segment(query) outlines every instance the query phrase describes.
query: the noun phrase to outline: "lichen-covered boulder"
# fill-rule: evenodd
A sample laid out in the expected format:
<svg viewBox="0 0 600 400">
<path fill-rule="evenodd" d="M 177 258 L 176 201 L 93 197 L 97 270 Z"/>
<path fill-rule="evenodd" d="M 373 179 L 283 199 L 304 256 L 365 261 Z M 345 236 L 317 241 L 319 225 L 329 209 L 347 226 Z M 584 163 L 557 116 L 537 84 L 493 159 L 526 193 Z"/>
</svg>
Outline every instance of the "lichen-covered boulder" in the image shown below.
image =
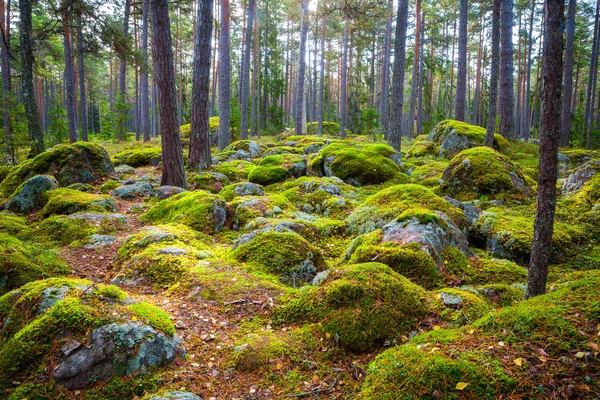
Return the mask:
<svg viewBox="0 0 600 400">
<path fill-rule="evenodd" d="M 299 210 L 309 214 L 319 214 L 329 218 L 337 218 L 342 219 L 348 215 L 354 207 L 354 203 L 351 199 L 356 196 L 352 186 L 344 183 L 341 179 L 334 177 L 327 178 L 309 177 L 304 177 L 284 183 L 281 188 L 281 194 L 285 197 Z"/>
<path fill-rule="evenodd" d="M 38 155 L 33 159 L 25 161 L 11 171 L 9 175 L 0 183 L 0 195 L 8 197 L 24 182 L 33 176 L 42 174 L 54 176 L 61 186 L 67 186 L 74 183 L 90 183 L 114 173 L 114 167 L 106 151 L 98 145 L 87 142 L 77 142 L 70 145 L 58 145 Z"/>
<path fill-rule="evenodd" d="M 343 267 L 331 271 L 322 286 L 308 288 L 283 300 L 280 307 L 275 310 L 274 322 L 281 324 L 311 322 L 320 324 L 325 331 L 344 348 L 356 352 L 363 352 L 372 350 L 409 333 L 426 313 L 425 307 L 421 300 L 425 295 L 425 291 L 388 267 L 379 263 L 368 263 Z"/>
<path fill-rule="evenodd" d="M 12 388 L 15 381 L 30 382 L 38 379 L 42 371 L 52 371 L 47 378 L 70 389 L 86 388 L 98 382 L 121 376 L 129 375 L 145 368 L 164 367 L 183 354 L 181 340 L 175 333 L 175 328 L 168 314 L 156 306 L 138 301 L 116 287 L 93 283 L 86 280 L 55 278 L 32 282 L 0 298 L 0 321 L 3 328 L 0 332 L 0 388 L 4 390 Z"/>
<path fill-rule="evenodd" d="M 5 204 L 4 208 L 16 213 L 27 214 L 32 212 L 43 205 L 43 194 L 47 191 L 56 189 L 60 186 L 58 182 L 54 177 L 47 175 L 37 175 L 27 180 L 19 189 L 17 189 L 9 201 Z"/>
<path fill-rule="evenodd" d="M 62 259 L 60 259 L 54 251 L 44 249 L 36 245 L 24 242 L 6 233 L 0 233 L 0 294 L 4 293 L 32 281 L 49 277 L 65 275 L 70 273 L 70 269 Z"/>
<path fill-rule="evenodd" d="M 132 184 L 127 185 L 123 185 L 117 188 L 112 191 L 112 195 L 119 198 L 126 199 L 133 199 L 139 197 L 143 197 L 148 195 L 152 193 L 152 186 L 150 183 L 143 181 L 139 181 Z"/>
<path fill-rule="evenodd" d="M 358 234 L 367 233 L 382 227 L 388 223 L 395 220 L 402 212 L 416 207 L 434 211 L 439 211 L 445 214 L 452 219 L 457 226 L 461 228 L 466 225 L 466 220 L 461 210 L 435 194 L 429 189 L 423 186 L 415 184 L 406 184 L 404 185 L 397 185 L 384 189 L 369 197 L 352 212 L 346 219 L 348 225 L 348 229 L 351 233 Z"/>
<path fill-rule="evenodd" d="M 228 206 L 226 201 L 220 196 L 212 194 L 202 190 L 196 190 L 194 191 L 181 193 L 160 202 L 151 207 L 146 213 L 141 216 L 142 220 L 156 224 L 175 223 L 181 223 L 190 227 L 198 231 L 211 234 L 218 232 L 227 227 Z"/>
<path fill-rule="evenodd" d="M 322 148 L 316 157 L 310 162 L 310 169 L 319 176 L 335 176 L 347 183 L 356 186 L 360 186 L 383 183 L 394 179 L 399 183 L 406 183 L 409 177 L 402 173 L 398 164 L 400 155 L 391 147 L 384 144 L 369 144 L 350 141 L 336 141 Z"/>
<path fill-rule="evenodd" d="M 488 147 L 475 147 L 463 151 L 456 155 L 443 173 L 440 188 L 444 193 L 452 196 L 493 195 L 505 193 L 530 196 L 534 191 L 530 182 L 522 172 L 519 167 L 512 163 L 507 157 Z"/>
<path fill-rule="evenodd" d="M 571 174 L 565 179 L 561 189 L 563 196 L 572 195 L 577 194 L 585 185 L 588 181 L 600 171 L 600 160 L 592 160 L 587 162 Z"/>
<path fill-rule="evenodd" d="M 249 161 L 241 160 L 233 160 L 235 161 L 220 163 L 214 166 L 214 170 L 218 173 L 225 175 L 232 182 L 236 181 L 247 180 L 250 173 L 256 166 L 253 162 Z"/>
<path fill-rule="evenodd" d="M 409 157 L 416 157 L 433 156 L 439 154 L 439 146 L 435 143 L 431 141 L 427 140 L 427 136 L 422 135 L 415 138 L 412 142 L 408 144 L 407 155 Z"/>
<path fill-rule="evenodd" d="M 168 185 L 164 185 L 154 188 L 152 191 L 152 197 L 158 198 L 159 200 L 163 200 L 171 197 L 177 194 L 185 192 L 186 190 L 182 188 L 174 186 Z"/>
<path fill-rule="evenodd" d="M 159 147 L 150 146 L 146 147 L 138 147 L 116 153 L 112 158 L 115 165 L 125 165 L 136 168 L 144 166 L 158 166 L 162 160 L 162 149 Z"/>
<path fill-rule="evenodd" d="M 266 146 L 250 140 L 240 140 L 232 143 L 223 150 L 223 152 L 231 152 L 229 151 L 236 152 L 242 150 L 249 154 L 250 158 L 254 158 L 261 157 L 266 150 Z"/>
<path fill-rule="evenodd" d="M 229 185 L 230 179 L 227 175 L 217 172 L 201 172 L 195 174 L 189 175 L 187 180 L 190 190 L 194 190 L 199 189 L 207 191 L 212 193 L 217 194 L 222 190 L 224 186 Z M 225 165 L 223 164 L 220 166 L 225 167 Z"/>
<path fill-rule="evenodd" d="M 292 208 L 286 198 L 280 195 L 275 194 L 267 196 L 239 196 L 234 198 L 229 205 L 233 215 L 233 230 L 239 230 L 244 229 L 247 224 L 257 218 L 264 217 L 273 217 L 283 213 L 284 211 Z"/>
<path fill-rule="evenodd" d="M 481 146 L 484 144 L 486 129 L 481 127 L 454 120 L 445 120 L 438 123 L 427 136 L 426 140 L 434 143 L 439 146 L 439 156 L 451 158 L 463 150 L 474 147 Z M 494 148 L 499 151 L 505 151 L 509 146 L 508 141 L 500 135 L 494 134 Z"/>
<path fill-rule="evenodd" d="M 71 214 L 82 211 L 113 212 L 117 210 L 115 202 L 110 196 L 93 194 L 65 188 L 58 188 L 44 193 L 45 201 L 44 206 L 40 212 L 42 216 L 47 216 L 55 214 L 63 214 L 61 215 Z"/>
<path fill-rule="evenodd" d="M 314 246 L 301 236 L 295 233 L 281 232 L 266 232 L 258 234 L 248 242 L 240 245 L 231 253 L 235 259 L 255 265 L 265 271 L 279 276 L 283 283 L 293 286 L 300 286 L 312 280 L 318 271 L 326 270 L 326 264 L 320 250 Z"/>
<path fill-rule="evenodd" d="M 249 182 L 265 185 L 281 182 L 291 177 L 297 178 L 306 175 L 308 167 L 306 157 L 295 154 L 282 154 L 264 157 L 258 162 L 256 167 L 249 173 L 248 178 Z"/>
<path fill-rule="evenodd" d="M 262 196 L 265 194 L 264 190 L 262 186 L 254 183 L 248 182 L 242 182 L 240 183 L 233 184 L 225 187 L 220 191 L 219 195 L 223 197 L 227 202 L 232 200 L 238 196 Z"/>
<path fill-rule="evenodd" d="M 136 169 L 128 165 L 124 164 L 123 164 L 115 167 L 115 172 L 121 174 L 129 175 L 130 174 L 134 174 L 137 172 Z"/>
</svg>

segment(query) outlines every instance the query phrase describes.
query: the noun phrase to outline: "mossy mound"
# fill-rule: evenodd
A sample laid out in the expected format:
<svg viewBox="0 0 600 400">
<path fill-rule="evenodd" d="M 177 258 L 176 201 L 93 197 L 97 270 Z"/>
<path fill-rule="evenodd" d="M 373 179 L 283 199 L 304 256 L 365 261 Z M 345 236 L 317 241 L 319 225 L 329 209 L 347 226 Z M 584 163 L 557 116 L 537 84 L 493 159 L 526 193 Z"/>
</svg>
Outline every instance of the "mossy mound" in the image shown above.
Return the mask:
<svg viewBox="0 0 600 400">
<path fill-rule="evenodd" d="M 412 142 L 409 142 L 407 151 L 406 152 L 408 157 L 415 158 L 429 156 L 436 156 L 439 152 L 439 147 L 435 142 L 429 141 L 425 135 L 417 136 Z"/>
<path fill-rule="evenodd" d="M 307 161 L 304 156 L 295 154 L 281 154 L 279 155 L 273 155 L 262 158 L 257 164 L 256 168 L 251 171 L 248 176 L 248 180 L 253 183 L 264 185 L 268 185 L 281 182 L 290 177 L 300 177 L 306 175 L 307 169 Z"/>
<path fill-rule="evenodd" d="M 515 384 L 515 380 L 511 378 L 503 371 L 501 362 L 477 352 L 447 354 L 437 351 L 431 351 L 428 347 L 422 348 L 410 345 L 389 349 L 382 353 L 369 365 L 365 382 L 357 399 L 365 400 L 402 400 L 425 399 L 457 399 L 461 398 L 494 399 L 501 393 L 508 392 Z M 469 384 L 460 390 L 455 389 L 459 383 Z"/>
<path fill-rule="evenodd" d="M 333 177 L 329 178 L 306 177 L 302 177 L 298 179 L 284 183 L 279 189 L 281 194 L 291 201 L 298 210 L 311 214 L 319 214 L 331 218 L 343 219 L 354 209 L 354 203 L 349 199 L 356 196 L 351 186 L 346 184 L 338 178 Z"/>
<path fill-rule="evenodd" d="M 59 145 L 54 147 L 30 160 L 25 161 L 13 169 L 0 185 L 0 196 L 8 197 L 24 182 L 35 175 L 51 175 L 55 177 L 62 187 L 75 183 L 90 183 L 114 173 L 114 167 L 106 151 L 98 145 L 87 142 L 77 142 L 70 145 Z"/>
<path fill-rule="evenodd" d="M 411 179 L 420 184 L 424 186 L 430 187 L 434 187 L 439 185 L 442 178 L 442 174 L 448 166 L 447 162 L 430 161 L 413 169 L 412 173 L 410 175 Z"/>
<path fill-rule="evenodd" d="M 351 214 L 346 220 L 348 224 L 350 232 L 355 233 L 366 233 L 382 227 L 386 224 L 396 219 L 403 211 L 417 207 L 429 210 L 442 212 L 452 219 L 458 227 L 464 227 L 466 224 L 466 220 L 461 210 L 435 194 L 429 189 L 423 186 L 415 184 L 407 184 L 403 185 L 397 185 L 384 189 L 369 197 L 358 207 Z"/>
<path fill-rule="evenodd" d="M 55 252 L 47 250 L 32 244 L 28 244 L 6 233 L 0 233 L 0 294 L 23 285 L 29 282 L 54 276 L 66 275 L 71 272 L 65 262 L 57 256 Z"/>
<path fill-rule="evenodd" d="M 445 120 L 438 123 L 426 137 L 427 140 L 439 145 L 439 156 L 451 158 L 463 150 L 474 147 L 483 146 L 485 139 L 486 129 L 481 127 L 454 120 Z M 508 141 L 499 134 L 495 134 L 493 143 L 494 149 L 504 153 L 510 146 Z"/>
<path fill-rule="evenodd" d="M 145 166 L 155 166 L 159 165 L 162 159 L 162 151 L 161 147 L 149 146 L 147 147 L 137 147 L 133 149 L 126 150 L 116 153 L 112 158 L 115 165 L 128 165 L 135 168 Z"/>
<path fill-rule="evenodd" d="M 155 224 L 176 223 L 181 223 L 190 227 L 198 231 L 210 234 L 218 232 L 227 227 L 227 219 L 228 209 L 226 201 L 221 197 L 202 190 L 196 190 L 191 192 L 183 192 L 165 200 L 159 202 L 150 208 L 146 213 L 141 216 L 142 220 Z"/>
<path fill-rule="evenodd" d="M 249 175 L 252 170 L 256 168 L 255 164 L 249 161 L 241 160 L 236 160 L 228 162 L 220 163 L 214 166 L 214 170 L 218 173 L 222 174 L 228 177 L 231 182 L 236 181 L 247 180 Z"/>
<path fill-rule="evenodd" d="M 487 285 L 490 284 L 503 284 L 526 283 L 527 279 L 527 269 L 514 263 L 513 261 L 498 259 L 492 259 L 474 258 L 472 263 L 474 271 L 470 275 L 466 283 Z"/>
<path fill-rule="evenodd" d="M 105 195 L 99 195 L 66 188 L 58 188 L 44 193 L 45 200 L 45 204 L 41 211 L 41 215 L 45 217 L 55 214 L 71 214 L 82 211 L 95 211 L 97 212 L 116 211 L 116 205 L 111 196 Z"/>
<path fill-rule="evenodd" d="M 406 183 L 410 178 L 402 173 L 397 163 L 399 156 L 393 148 L 384 144 L 369 144 L 352 141 L 335 141 L 321 149 L 317 156 L 310 163 L 310 169 L 320 176 L 335 176 L 352 185 L 359 186 L 378 184 L 393 180 L 399 183 Z"/>
<path fill-rule="evenodd" d="M 265 194 L 264 189 L 261 185 L 256 184 L 247 182 L 242 182 L 229 185 L 223 188 L 218 194 L 226 200 L 226 201 L 230 201 L 239 196 L 262 196 Z"/>
<path fill-rule="evenodd" d="M 26 218 L 18 216 L 9 212 L 0 211 L 0 232 L 4 233 L 20 238 L 25 235 L 28 228 Z"/>
<path fill-rule="evenodd" d="M 233 251 L 232 256 L 239 261 L 250 263 L 262 269 L 266 272 L 278 275 L 283 282 L 292 286 L 300 286 L 312 280 L 316 273 L 326 269 L 326 264 L 320 251 L 300 235 L 289 232 L 264 232 L 256 234 L 250 241 L 240 245 Z"/>
<path fill-rule="evenodd" d="M 392 342 L 409 332 L 425 313 L 425 308 L 421 301 L 425 294 L 422 288 L 412 283 L 383 264 L 375 263 L 369 263 L 348 266 L 331 271 L 324 285 L 304 290 L 286 300 L 275 312 L 275 320 L 281 323 L 313 322 L 321 324 L 322 328 L 344 348 L 356 352 L 370 351 L 388 342 Z"/>
<path fill-rule="evenodd" d="M 232 212 L 233 218 L 233 230 L 239 230 L 244 229 L 247 224 L 258 218 L 265 217 L 274 217 L 293 208 L 287 199 L 281 195 L 275 194 L 267 196 L 240 196 L 236 197 L 230 202 L 229 206 Z"/>
<path fill-rule="evenodd" d="M 224 186 L 229 185 L 230 180 L 228 176 L 220 173 L 214 172 L 200 172 L 188 176 L 187 180 L 190 190 L 194 190 L 198 189 L 203 190 L 210 192 L 214 194 L 218 194 L 222 190 Z"/>
<path fill-rule="evenodd" d="M 337 123 L 329 121 L 322 121 L 322 134 L 329 136 L 339 136 L 340 130 L 340 125 Z M 318 131 L 318 122 L 308 122 L 307 125 L 307 131 L 308 135 L 316 135 Z M 289 136 L 287 140 L 290 140 Z"/>
<path fill-rule="evenodd" d="M 469 324 L 482 317 L 488 313 L 491 309 L 490 304 L 477 294 L 470 291 L 453 288 L 446 288 L 435 291 L 431 295 L 431 300 L 430 311 L 438 315 L 443 324 L 449 327 L 457 327 Z"/>
<path fill-rule="evenodd" d="M 441 190 L 445 193 L 454 196 L 493 195 L 504 193 L 517 194 L 529 197 L 534 191 L 529 181 L 518 167 L 505 156 L 488 147 L 476 147 L 462 151 L 454 157 L 442 176 Z"/>
<path fill-rule="evenodd" d="M 249 154 L 251 158 L 259 157 L 266 152 L 267 148 L 265 145 L 257 143 L 256 141 L 248 140 L 239 140 L 232 143 L 223 150 L 223 152 L 236 152 L 241 150 Z"/>
<path fill-rule="evenodd" d="M 26 382 L 36 381 L 49 368 L 54 368 L 50 380 L 70 388 L 85 388 L 96 382 L 130 374 L 142 368 L 165 365 L 171 362 L 180 351 L 180 339 L 173 336 L 175 329 L 168 314 L 151 304 L 136 301 L 116 287 L 93 283 L 87 280 L 53 278 L 45 280 L 32 282 L 0 298 L 0 320 L 3 326 L 0 336 L 0 388 L 11 390 L 15 381 Z M 86 345 L 97 346 L 100 353 L 93 354 Z M 148 357 L 144 352 L 154 352 L 154 357 Z"/>
</svg>

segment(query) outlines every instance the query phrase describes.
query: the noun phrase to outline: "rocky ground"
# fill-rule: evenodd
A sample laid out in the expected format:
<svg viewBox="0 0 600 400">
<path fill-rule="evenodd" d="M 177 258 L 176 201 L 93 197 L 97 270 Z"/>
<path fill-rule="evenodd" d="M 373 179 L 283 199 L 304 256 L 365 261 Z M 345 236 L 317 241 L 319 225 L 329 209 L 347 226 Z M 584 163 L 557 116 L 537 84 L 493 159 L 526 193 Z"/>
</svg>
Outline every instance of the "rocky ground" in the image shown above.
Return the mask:
<svg viewBox="0 0 600 400">
<path fill-rule="evenodd" d="M 198 399 L 360 398 L 365 399 L 595 398 L 600 396 L 598 352 L 600 341 L 600 251 L 597 246 L 600 190 L 600 157 L 596 152 L 579 150 L 561 151 L 559 198 L 548 294 L 523 302 L 535 207 L 538 144 L 507 141 L 497 135 L 493 149 L 482 148 L 484 129 L 453 121 L 443 121 L 428 135 L 404 143 L 402 160 L 392 148 L 362 136 L 340 141 L 334 137 L 291 136 L 236 142 L 215 157 L 211 171 L 188 172 L 189 190 L 160 186 L 160 148 L 153 145 L 103 143 L 110 154 L 97 144 L 62 145 L 18 166 L 0 169 L 0 194 L 6 211 L 0 213 L 0 374 L 1 397 L 13 399 Z"/>
</svg>

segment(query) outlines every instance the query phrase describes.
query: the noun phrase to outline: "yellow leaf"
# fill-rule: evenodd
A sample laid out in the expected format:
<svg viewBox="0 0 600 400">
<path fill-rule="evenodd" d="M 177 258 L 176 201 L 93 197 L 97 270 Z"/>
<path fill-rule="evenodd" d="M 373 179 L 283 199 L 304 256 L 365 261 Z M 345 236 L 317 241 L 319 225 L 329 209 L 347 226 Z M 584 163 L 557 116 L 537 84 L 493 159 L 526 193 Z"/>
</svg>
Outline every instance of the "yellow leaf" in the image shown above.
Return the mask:
<svg viewBox="0 0 600 400">
<path fill-rule="evenodd" d="M 278 362 L 275 367 L 276 370 L 281 370 L 283 368 L 283 364 L 280 362 Z"/>
<path fill-rule="evenodd" d="M 439 293 L 436 295 L 436 299 L 441 299 L 442 297 L 441 293 Z"/>
<path fill-rule="evenodd" d="M 456 386 L 456 390 L 461 390 L 461 391 L 465 389 L 469 384 L 470 383 L 462 382 L 458 382 Z"/>
<path fill-rule="evenodd" d="M 139 319 L 135 316 L 132 316 L 131 319 L 132 321 L 136 321 Z"/>
<path fill-rule="evenodd" d="M 470 329 L 472 330 L 469 330 L 469 334 L 473 334 L 474 333 L 474 329 Z"/>
<path fill-rule="evenodd" d="M 504 347 L 505 345 L 506 344 L 502 341 L 498 342 L 498 344 L 500 347 Z"/>
<path fill-rule="evenodd" d="M 433 330 L 439 330 L 442 328 L 438 325 L 434 325 Z"/>
<path fill-rule="evenodd" d="M 522 366 L 523 362 L 523 359 L 521 358 L 517 358 L 512 361 L 518 366 Z"/>
<path fill-rule="evenodd" d="M 585 353 L 583 352 L 579 352 L 575 354 L 575 357 L 580 358 L 580 359 L 584 357 L 585 355 Z"/>
<path fill-rule="evenodd" d="M 546 362 L 548 359 L 547 358 L 543 356 L 539 356 L 538 359 L 543 362 Z"/>
</svg>

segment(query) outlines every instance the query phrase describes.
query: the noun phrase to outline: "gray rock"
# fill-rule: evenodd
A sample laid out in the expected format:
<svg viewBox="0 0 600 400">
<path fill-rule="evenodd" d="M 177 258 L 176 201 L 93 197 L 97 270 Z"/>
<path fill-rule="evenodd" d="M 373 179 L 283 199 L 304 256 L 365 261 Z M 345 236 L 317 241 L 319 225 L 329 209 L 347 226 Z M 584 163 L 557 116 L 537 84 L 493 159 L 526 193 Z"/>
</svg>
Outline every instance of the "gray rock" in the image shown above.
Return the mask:
<svg viewBox="0 0 600 400">
<path fill-rule="evenodd" d="M 40 300 L 40 305 L 36 314 L 39 315 L 43 313 L 49 309 L 53 306 L 59 301 L 64 299 L 70 290 L 71 289 L 67 286 L 56 287 L 52 286 L 43 290 Z"/>
<path fill-rule="evenodd" d="M 442 292 L 440 294 L 444 305 L 451 307 L 457 307 L 463 304 L 463 299 L 458 295 Z"/>
<path fill-rule="evenodd" d="M 318 272 L 315 276 L 312 281 L 312 285 L 315 286 L 319 286 L 323 285 L 328 278 L 330 273 L 330 270 L 323 270 L 325 271 Z"/>
<path fill-rule="evenodd" d="M 313 193 L 319 191 L 323 191 L 332 195 L 340 197 L 343 196 L 343 193 L 339 187 L 333 184 L 327 184 L 319 180 L 313 180 L 304 182 L 299 186 L 304 191 L 308 193 Z"/>
<path fill-rule="evenodd" d="M 97 382 L 105 381 L 115 376 L 122 376 L 129 375 L 143 368 L 164 366 L 170 363 L 179 355 L 184 353 L 179 336 L 175 335 L 171 337 L 157 331 L 150 326 L 137 322 L 128 322 L 123 324 L 112 324 L 103 326 L 94 330 L 91 335 L 88 346 L 77 346 L 67 343 L 61 350 L 63 357 L 58 364 L 53 373 L 53 377 L 57 383 L 71 389 L 78 389 L 87 387 Z"/>
<path fill-rule="evenodd" d="M 122 174 L 134 174 L 137 172 L 136 169 L 128 165 L 124 164 L 123 164 L 116 167 L 115 168 L 115 172 Z"/>
<path fill-rule="evenodd" d="M 456 207 L 462 209 L 465 217 L 467 221 L 470 226 L 474 225 L 478 220 L 481 214 L 481 210 L 476 206 L 470 203 L 462 202 L 456 200 L 446 196 L 445 195 L 444 199 Z"/>
<path fill-rule="evenodd" d="M 16 213 L 28 214 L 41 207 L 42 205 L 42 194 L 47 191 L 57 189 L 59 185 L 58 181 L 53 176 L 47 175 L 36 175 L 25 182 L 25 183 L 14 197 L 5 204 L 4 208 Z"/>
<path fill-rule="evenodd" d="M 123 199 L 133 199 L 138 197 L 142 197 L 148 195 L 152 192 L 152 186 L 150 183 L 141 181 L 143 182 L 137 182 L 133 184 L 129 185 L 124 185 L 117 188 L 113 190 L 112 195 Z"/>
<path fill-rule="evenodd" d="M 123 214 L 115 213 L 101 213 L 83 212 L 69 215 L 68 218 L 73 219 L 80 219 L 96 223 L 100 223 L 106 221 L 110 221 L 117 222 L 123 224 L 128 224 L 128 219 Z"/>
<path fill-rule="evenodd" d="M 148 400 L 203 400 L 200 396 L 195 395 L 194 393 L 188 392 L 175 391 L 173 392 L 167 392 L 160 394 L 152 395 L 146 399 Z"/>
<path fill-rule="evenodd" d="M 257 196 L 262 196 L 265 194 L 263 188 L 259 185 L 254 183 L 248 182 L 243 182 L 236 185 L 234 189 L 235 194 L 239 196 L 248 196 L 252 195 Z"/>
<path fill-rule="evenodd" d="M 321 150 L 324 145 L 325 144 L 318 143 L 314 143 L 305 147 L 304 152 L 306 154 L 312 154 L 317 153 Z"/>
<path fill-rule="evenodd" d="M 82 247 L 89 249 L 95 249 L 103 247 L 107 247 L 113 245 L 118 240 L 118 236 L 108 235 L 104 235 L 94 234 L 90 236 L 87 244 Z"/>
<path fill-rule="evenodd" d="M 163 186 L 162 186 L 155 188 L 152 194 L 152 197 L 156 197 L 161 200 L 163 200 L 171 197 L 175 195 L 187 191 L 184 189 L 179 187 L 167 185 Z"/>
<path fill-rule="evenodd" d="M 561 163 L 568 163 L 570 160 L 567 155 L 561 152 L 558 152 L 558 162 Z"/>
<path fill-rule="evenodd" d="M 528 142 L 536 145 L 540 145 L 540 143 L 539 139 L 529 139 Z"/>
<path fill-rule="evenodd" d="M 186 254 L 189 252 L 188 250 L 176 247 L 167 247 L 160 249 L 158 253 L 160 255 L 173 255 L 177 256 Z"/>
<path fill-rule="evenodd" d="M 94 206 L 98 207 L 103 210 L 108 211 L 115 212 L 117 211 L 117 207 L 115 201 L 111 198 L 107 198 L 105 199 L 104 199 L 92 202 L 91 205 Z"/>
<path fill-rule="evenodd" d="M 126 179 L 121 182 L 123 186 L 124 185 L 131 185 L 137 182 L 136 181 L 135 179 Z"/>
<path fill-rule="evenodd" d="M 561 189 L 563 196 L 572 195 L 578 193 L 593 176 L 600 171 L 600 160 L 591 160 L 583 165 L 573 173 L 566 178 L 563 184 Z"/>
<path fill-rule="evenodd" d="M 174 233 L 162 230 L 155 227 L 151 226 L 149 227 L 145 227 L 139 232 L 144 234 L 135 244 L 137 247 L 142 248 L 146 247 L 151 244 L 177 240 L 180 239 L 178 235 Z M 131 240 L 132 237 L 128 237 L 127 241 Z"/>
</svg>

